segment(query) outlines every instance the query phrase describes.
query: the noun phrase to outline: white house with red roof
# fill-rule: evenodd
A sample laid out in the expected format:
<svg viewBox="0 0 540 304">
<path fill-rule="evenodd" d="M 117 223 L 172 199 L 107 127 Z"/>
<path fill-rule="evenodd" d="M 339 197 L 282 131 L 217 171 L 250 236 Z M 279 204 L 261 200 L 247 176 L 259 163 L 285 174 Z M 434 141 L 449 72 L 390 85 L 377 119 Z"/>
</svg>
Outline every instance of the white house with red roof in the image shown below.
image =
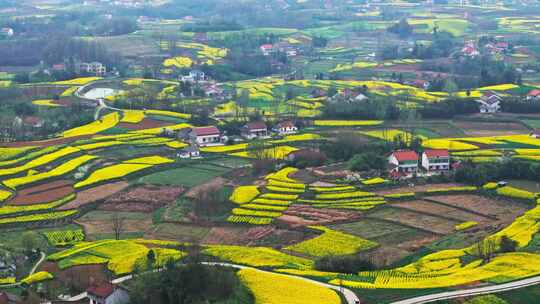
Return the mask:
<svg viewBox="0 0 540 304">
<path fill-rule="evenodd" d="M 527 95 L 527 99 L 530 100 L 536 99 L 540 99 L 540 90 L 536 89 L 534 89 L 530 91 L 529 92 Z"/>
<path fill-rule="evenodd" d="M 279 123 L 274 127 L 274 131 L 280 134 L 281 135 L 287 135 L 294 134 L 298 132 L 298 128 L 294 122 L 290 121 L 283 121 Z"/>
<path fill-rule="evenodd" d="M 450 156 L 448 150 L 438 149 L 431 149 L 429 150 L 425 150 L 422 154 L 422 167 L 429 172 L 437 172 L 446 171 L 450 169 Z"/>
<path fill-rule="evenodd" d="M 264 44 L 260 46 L 260 49 L 263 55 L 265 56 L 269 56 L 272 52 L 274 48 L 275 47 L 271 44 Z"/>
<path fill-rule="evenodd" d="M 418 164 L 419 158 L 418 154 L 414 151 L 408 150 L 398 150 L 400 151 L 395 151 L 389 156 L 388 161 L 390 168 L 390 173 L 399 175 L 400 174 L 409 175 L 417 172 L 418 168 Z"/>
<path fill-rule="evenodd" d="M 129 303 L 129 296 L 128 292 L 124 289 L 116 285 L 107 282 L 96 286 L 89 287 L 87 290 L 87 295 L 90 304 L 125 304 Z"/>
<path fill-rule="evenodd" d="M 200 146 L 204 146 L 217 145 L 222 144 L 222 135 L 220 131 L 217 127 L 213 126 L 208 126 L 204 127 L 196 127 L 192 129 L 189 135 L 192 140 L 196 142 Z"/>
<path fill-rule="evenodd" d="M 253 122 L 250 122 L 243 126 L 241 132 L 242 136 L 248 139 L 261 138 L 269 137 L 268 136 L 268 128 L 266 124 L 262 121 L 257 121 Z"/>
<path fill-rule="evenodd" d="M 499 112 L 501 107 L 500 104 L 503 98 L 496 93 L 492 91 L 488 91 L 484 93 L 483 93 L 482 97 L 476 101 L 479 103 L 480 113 L 495 113 Z"/>
</svg>

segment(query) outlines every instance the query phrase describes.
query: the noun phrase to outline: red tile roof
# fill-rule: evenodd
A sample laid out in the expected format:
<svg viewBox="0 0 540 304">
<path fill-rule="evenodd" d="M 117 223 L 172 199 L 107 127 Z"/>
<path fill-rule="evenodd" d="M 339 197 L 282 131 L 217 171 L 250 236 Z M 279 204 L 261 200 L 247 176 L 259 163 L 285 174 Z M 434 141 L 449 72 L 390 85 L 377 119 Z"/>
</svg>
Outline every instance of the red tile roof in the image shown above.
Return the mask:
<svg viewBox="0 0 540 304">
<path fill-rule="evenodd" d="M 88 288 L 87 291 L 88 294 L 96 296 L 102 298 L 106 298 L 109 296 L 113 293 L 115 288 L 113 284 L 107 282 L 97 286 L 93 286 Z"/>
<path fill-rule="evenodd" d="M 219 129 L 217 127 L 213 126 L 209 126 L 207 127 L 203 127 L 195 128 L 193 129 L 196 135 L 197 136 L 198 136 L 219 135 L 220 133 Z"/>
<path fill-rule="evenodd" d="M 425 150 L 424 152 L 428 158 L 449 157 L 449 153 L 448 150 L 436 149 L 438 150 L 432 149 L 434 150 Z"/>
<path fill-rule="evenodd" d="M 295 124 L 291 121 L 283 121 L 278 124 L 279 127 L 286 128 L 290 128 L 295 126 Z"/>
<path fill-rule="evenodd" d="M 259 122 L 251 122 L 246 125 L 249 130 L 254 130 L 267 129 L 267 125 L 263 122 L 261 121 L 257 121 Z"/>
<path fill-rule="evenodd" d="M 412 151 L 397 151 L 393 153 L 393 154 L 399 162 L 406 161 L 411 161 L 418 160 L 418 155 L 416 152 Z"/>
<path fill-rule="evenodd" d="M 528 96 L 532 96 L 535 97 L 540 96 L 540 90 L 536 89 L 531 90 L 528 94 Z"/>
</svg>

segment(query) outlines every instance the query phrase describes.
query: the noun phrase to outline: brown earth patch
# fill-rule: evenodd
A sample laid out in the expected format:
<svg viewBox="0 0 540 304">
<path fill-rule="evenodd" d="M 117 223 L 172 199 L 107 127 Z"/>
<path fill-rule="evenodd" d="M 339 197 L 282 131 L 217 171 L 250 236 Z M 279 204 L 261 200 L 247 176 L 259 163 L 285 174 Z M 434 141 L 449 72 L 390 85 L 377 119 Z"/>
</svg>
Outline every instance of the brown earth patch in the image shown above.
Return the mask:
<svg viewBox="0 0 540 304">
<path fill-rule="evenodd" d="M 479 215 L 462 210 L 439 204 L 427 201 L 421 200 L 413 200 L 415 201 L 397 202 L 392 204 L 392 207 L 397 207 L 413 211 L 422 212 L 428 213 L 434 215 L 439 215 L 457 220 L 462 222 L 469 221 L 477 221 L 480 225 L 487 224 L 491 221 L 488 217 Z"/>
<path fill-rule="evenodd" d="M 39 268 L 40 271 L 46 271 L 54 275 L 55 280 L 59 280 L 64 286 L 73 286 L 76 290 L 80 292 L 84 291 L 93 284 L 99 284 L 108 281 L 106 265 L 102 264 L 84 265 L 75 266 L 62 270 L 58 267 L 57 263 L 46 261 Z"/>
<path fill-rule="evenodd" d="M 455 195 L 437 196 L 429 197 L 429 199 L 468 210 L 470 210 L 489 216 L 495 217 L 502 222 L 511 222 L 518 216 L 524 213 L 527 209 L 526 205 L 507 201 L 502 201 L 482 196 L 471 194 L 465 194 L 463 195 Z"/>
<path fill-rule="evenodd" d="M 58 138 L 39 141 L 23 141 L 7 143 L 2 143 L 0 146 L 3 147 L 26 147 L 31 146 L 44 147 L 48 147 L 56 145 L 61 145 L 66 144 L 80 140 L 85 139 L 91 138 L 93 135 L 84 135 L 82 136 L 78 136 L 66 138 Z"/>
<path fill-rule="evenodd" d="M 223 187 L 228 181 L 227 179 L 220 177 L 216 177 L 207 182 L 200 185 L 198 185 L 192 188 L 187 192 L 186 192 L 185 196 L 189 198 L 198 198 L 201 193 L 205 193 L 214 189 L 218 189 Z"/>
<path fill-rule="evenodd" d="M 277 219 L 279 221 L 287 224 L 293 227 L 316 225 L 320 225 L 343 222 L 358 219 L 362 216 L 359 213 L 351 211 L 347 211 L 315 208 L 308 206 L 295 205 L 290 207 L 282 216 Z"/>
<path fill-rule="evenodd" d="M 85 218 L 74 221 L 82 226 L 83 226 L 84 230 L 87 235 L 98 234 L 113 234 L 114 232 L 113 222 L 110 220 L 94 220 Z M 150 227 L 152 226 L 152 221 L 151 217 L 146 219 L 139 219 L 133 220 L 127 219 L 123 220 L 122 233 L 144 232 Z"/>
<path fill-rule="evenodd" d="M 74 193 L 74 189 L 72 186 L 73 181 L 65 180 L 60 180 L 25 189 L 18 191 L 16 196 L 7 203 L 10 205 L 16 205 L 21 206 L 26 205 L 30 205 L 49 202 L 63 198 L 72 193 Z"/>
<path fill-rule="evenodd" d="M 66 204 L 59 208 L 61 210 L 76 209 L 99 200 L 102 200 L 129 187 L 129 183 L 122 181 L 118 182 L 107 184 L 84 190 L 77 193 L 77 197 L 72 201 Z"/>
<path fill-rule="evenodd" d="M 369 214 L 370 218 L 373 218 L 385 220 L 422 230 L 441 235 L 445 235 L 455 231 L 455 226 L 463 221 L 445 219 L 440 217 L 412 211 L 389 207 L 385 208 L 379 209 Z"/>
<path fill-rule="evenodd" d="M 454 125 L 463 130 L 467 135 L 472 136 L 496 136 L 503 135 L 522 134 L 526 134 L 530 130 L 523 125 L 519 123 L 507 122 L 499 122 L 495 123 L 485 122 L 463 121 L 454 121 Z"/>
<path fill-rule="evenodd" d="M 244 245 L 268 235 L 272 233 L 277 228 L 268 226 L 266 227 L 255 227 L 253 228 L 243 227 L 213 227 L 203 239 L 200 243 L 207 244 L 213 244 L 236 245 Z"/>
<path fill-rule="evenodd" d="M 151 212 L 163 206 L 174 202 L 183 192 L 185 188 L 179 187 L 156 186 L 150 185 L 145 185 L 143 186 L 130 189 L 115 194 L 106 200 L 104 204 L 100 206 L 99 210 L 116 211 L 132 211 Z"/>
<path fill-rule="evenodd" d="M 378 191 L 374 191 L 377 195 L 381 195 L 401 193 L 416 192 L 424 192 L 428 190 L 444 189 L 447 188 L 463 186 L 464 185 L 453 183 L 446 183 L 444 184 L 434 184 L 418 185 L 394 188 L 389 189 L 385 189 Z"/>
</svg>

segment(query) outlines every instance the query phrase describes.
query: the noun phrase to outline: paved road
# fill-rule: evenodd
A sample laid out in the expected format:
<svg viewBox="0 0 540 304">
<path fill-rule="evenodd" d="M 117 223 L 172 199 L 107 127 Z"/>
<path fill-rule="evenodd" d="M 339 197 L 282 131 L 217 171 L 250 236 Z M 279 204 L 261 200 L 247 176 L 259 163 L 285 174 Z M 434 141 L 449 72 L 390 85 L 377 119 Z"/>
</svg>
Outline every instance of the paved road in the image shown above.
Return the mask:
<svg viewBox="0 0 540 304">
<path fill-rule="evenodd" d="M 34 266 L 31 270 L 29 274 L 29 276 L 34 274 L 35 273 L 37 269 L 41 264 L 45 260 L 46 256 L 44 252 L 40 252 L 41 256 L 37 263 Z"/>
<path fill-rule="evenodd" d="M 392 304 L 417 304 L 428 303 L 443 300 L 466 297 L 473 296 L 496 293 L 517 289 L 535 285 L 540 284 L 540 276 L 530 278 L 508 283 L 495 285 L 491 286 L 468 289 L 434 294 L 412 298 L 391 303 Z"/>
</svg>

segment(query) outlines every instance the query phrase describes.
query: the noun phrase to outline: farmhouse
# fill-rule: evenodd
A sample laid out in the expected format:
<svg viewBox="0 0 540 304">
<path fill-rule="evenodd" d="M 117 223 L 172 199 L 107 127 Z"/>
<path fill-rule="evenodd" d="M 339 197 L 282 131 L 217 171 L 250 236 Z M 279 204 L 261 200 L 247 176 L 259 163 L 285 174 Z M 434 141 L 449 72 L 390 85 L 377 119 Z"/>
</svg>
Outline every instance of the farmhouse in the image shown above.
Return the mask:
<svg viewBox="0 0 540 304">
<path fill-rule="evenodd" d="M 500 103 L 503 99 L 497 94 L 492 91 L 487 91 L 487 92 L 483 94 L 483 96 L 479 99 L 476 101 L 479 103 L 480 113 L 496 113 L 500 111 Z"/>
<path fill-rule="evenodd" d="M 470 57 L 474 57 L 479 55 L 480 53 L 475 45 L 476 44 L 472 41 L 469 41 L 465 43 L 461 51 L 464 56 Z"/>
<path fill-rule="evenodd" d="M 265 56 L 269 56 L 273 49 L 273 45 L 271 44 L 264 44 L 260 46 L 260 49 L 263 55 Z"/>
<path fill-rule="evenodd" d="M 93 286 L 87 289 L 87 295 L 90 301 L 89 304 L 123 304 L 129 302 L 129 297 L 128 292 L 124 289 L 120 287 L 107 282 L 97 286 Z"/>
<path fill-rule="evenodd" d="M 527 95 L 527 100 L 535 100 L 540 99 L 540 90 L 536 89 L 534 89 L 530 91 L 529 92 Z"/>
<path fill-rule="evenodd" d="M 417 172 L 418 168 L 418 162 L 419 158 L 417 153 L 414 151 L 406 150 L 394 151 L 389 157 L 388 160 L 391 175 L 399 176 L 403 174 L 408 175 Z"/>
<path fill-rule="evenodd" d="M 298 129 L 298 127 L 291 121 L 284 121 L 279 123 L 274 127 L 274 131 L 280 134 L 281 135 L 286 135 L 293 134 L 297 133 Z"/>
<path fill-rule="evenodd" d="M 222 140 L 221 133 L 217 127 L 213 126 L 206 127 L 199 127 L 191 129 L 191 131 L 189 135 L 192 140 L 196 142 L 199 146 L 203 146 L 220 144 Z"/>
<path fill-rule="evenodd" d="M 180 152 L 176 155 L 180 158 L 186 159 L 195 158 L 200 158 L 200 150 L 195 146 L 189 146 L 185 148 L 179 151 Z"/>
<path fill-rule="evenodd" d="M 3 36 L 8 37 L 12 37 L 14 34 L 14 30 L 11 28 L 2 28 L 0 31 L 0 35 Z"/>
<path fill-rule="evenodd" d="M 261 121 L 256 121 L 258 122 L 250 122 L 243 126 L 241 132 L 242 136 L 248 139 L 267 137 L 268 135 L 268 129 L 266 124 L 265 123 Z"/>
<path fill-rule="evenodd" d="M 106 74 L 107 70 L 105 66 L 102 63 L 98 62 L 93 62 L 89 63 L 83 62 L 77 65 L 78 74 L 79 73 L 85 73 L 94 74 L 97 76 L 102 76 Z"/>
<path fill-rule="evenodd" d="M 434 149 L 430 150 L 425 150 L 422 154 L 422 167 L 429 172 L 437 172 L 446 171 L 450 169 L 450 158 L 448 150 L 437 149 L 437 150 Z"/>
</svg>

